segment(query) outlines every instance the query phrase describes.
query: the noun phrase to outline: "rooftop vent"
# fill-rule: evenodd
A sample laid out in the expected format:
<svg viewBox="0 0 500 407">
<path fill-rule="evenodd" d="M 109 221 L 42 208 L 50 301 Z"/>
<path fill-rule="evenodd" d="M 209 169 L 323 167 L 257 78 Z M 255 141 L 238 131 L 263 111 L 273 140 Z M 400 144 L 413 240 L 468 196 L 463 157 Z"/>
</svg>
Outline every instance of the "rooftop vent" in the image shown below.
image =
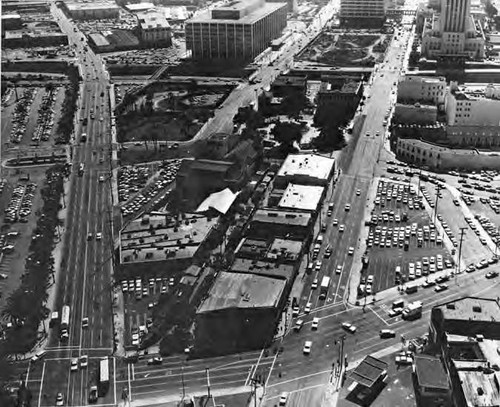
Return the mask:
<svg viewBox="0 0 500 407">
<path fill-rule="evenodd" d="M 478 395 L 482 396 L 483 394 L 484 396 L 484 389 L 483 391 L 482 387 L 478 387 L 477 390 Z"/>
<path fill-rule="evenodd" d="M 481 306 L 479 305 L 475 305 L 472 307 L 473 311 L 474 312 L 481 313 L 482 311 Z"/>
<path fill-rule="evenodd" d="M 455 309 L 455 304 L 453 303 L 449 303 L 451 304 L 447 304 L 446 307 L 448 309 Z"/>
</svg>

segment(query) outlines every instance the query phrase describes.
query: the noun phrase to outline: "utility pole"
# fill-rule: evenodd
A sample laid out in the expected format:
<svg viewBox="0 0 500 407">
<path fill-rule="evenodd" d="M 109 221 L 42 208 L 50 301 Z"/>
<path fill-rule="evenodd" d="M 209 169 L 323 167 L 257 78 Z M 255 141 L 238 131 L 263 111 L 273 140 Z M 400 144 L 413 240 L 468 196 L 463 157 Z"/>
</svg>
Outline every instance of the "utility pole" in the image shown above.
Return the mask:
<svg viewBox="0 0 500 407">
<path fill-rule="evenodd" d="M 435 206 L 434 211 L 434 215 L 433 222 L 435 225 L 436 221 L 438 205 L 438 202 L 441 189 L 443 188 L 441 184 L 437 184 L 436 195 Z"/>
<path fill-rule="evenodd" d="M 209 368 L 206 368 L 207 385 L 207 401 L 211 398 L 210 387 L 210 381 L 209 372 Z"/>
<path fill-rule="evenodd" d="M 461 227 L 459 228 L 460 232 L 460 240 L 458 257 L 457 266 L 457 271 L 455 274 L 455 281 L 457 284 L 457 276 L 460 271 L 461 263 L 461 256 L 462 248 L 463 238 L 466 232 L 467 228 L 465 227 Z"/>
</svg>

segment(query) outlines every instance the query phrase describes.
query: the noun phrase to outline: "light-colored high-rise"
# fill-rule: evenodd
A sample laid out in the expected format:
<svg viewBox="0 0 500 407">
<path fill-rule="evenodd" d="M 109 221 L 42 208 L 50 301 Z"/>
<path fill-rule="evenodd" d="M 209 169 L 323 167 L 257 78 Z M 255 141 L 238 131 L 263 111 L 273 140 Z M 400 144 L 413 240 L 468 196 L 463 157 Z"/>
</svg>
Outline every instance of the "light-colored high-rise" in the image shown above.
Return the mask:
<svg viewBox="0 0 500 407">
<path fill-rule="evenodd" d="M 484 58 L 484 52 L 485 40 L 481 25 L 470 15 L 470 0 L 441 0 L 441 13 L 436 13 L 425 21 L 422 37 L 422 54 L 429 58 L 451 57 L 460 58 L 480 59 Z"/>
<path fill-rule="evenodd" d="M 368 26 L 379 25 L 385 20 L 385 0 L 341 0 L 340 11 L 340 19 L 343 24 L 363 26 L 364 25 Z"/>
</svg>

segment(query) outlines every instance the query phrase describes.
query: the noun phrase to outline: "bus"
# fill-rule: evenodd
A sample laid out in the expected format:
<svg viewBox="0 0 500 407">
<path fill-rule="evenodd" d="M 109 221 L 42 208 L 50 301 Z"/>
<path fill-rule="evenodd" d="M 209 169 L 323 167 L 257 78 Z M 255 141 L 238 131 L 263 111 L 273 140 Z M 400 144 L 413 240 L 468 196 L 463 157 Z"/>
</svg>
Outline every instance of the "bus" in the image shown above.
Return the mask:
<svg viewBox="0 0 500 407">
<path fill-rule="evenodd" d="M 320 289 L 320 294 L 319 298 L 321 299 L 325 299 L 330 285 L 330 277 L 326 276 L 325 275 L 322 279 Z"/>
<path fill-rule="evenodd" d="M 105 396 L 109 389 L 109 361 L 108 357 L 105 357 L 101 359 L 99 369 L 98 395 L 101 397 Z"/>
<path fill-rule="evenodd" d="M 70 308 L 68 305 L 64 305 L 62 309 L 61 317 L 60 332 L 60 337 L 61 341 L 67 341 L 69 337 L 69 332 L 70 312 Z"/>
<path fill-rule="evenodd" d="M 85 168 L 83 163 L 80 163 L 78 171 L 78 175 L 81 176 L 83 176 L 84 171 L 84 167 Z"/>
</svg>

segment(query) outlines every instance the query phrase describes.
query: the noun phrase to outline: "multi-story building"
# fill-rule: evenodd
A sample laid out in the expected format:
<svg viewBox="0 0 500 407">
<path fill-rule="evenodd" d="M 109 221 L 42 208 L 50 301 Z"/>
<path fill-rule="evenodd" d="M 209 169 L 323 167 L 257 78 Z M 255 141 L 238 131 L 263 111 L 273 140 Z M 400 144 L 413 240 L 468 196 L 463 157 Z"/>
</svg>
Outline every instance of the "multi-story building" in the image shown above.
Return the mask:
<svg viewBox="0 0 500 407">
<path fill-rule="evenodd" d="M 149 10 L 137 13 L 138 25 L 138 31 L 141 42 L 144 45 L 156 47 L 167 47 L 171 45 L 171 28 L 164 14 L 155 10 Z"/>
<path fill-rule="evenodd" d="M 218 8 L 203 13 L 185 22 L 186 46 L 194 59 L 227 59 L 244 61 L 253 59 L 268 47 L 271 41 L 281 36 L 282 30 L 286 27 L 287 3 L 267 3 L 262 0 L 254 0 L 250 2 L 235 1 Z"/>
<path fill-rule="evenodd" d="M 382 25 L 385 19 L 386 11 L 385 0 L 341 0 L 340 11 L 340 20 L 342 25 L 365 26 L 373 26 Z"/>
<path fill-rule="evenodd" d="M 434 58 L 448 57 L 459 58 L 481 59 L 484 58 L 485 39 L 484 34 L 480 25 L 470 14 L 470 0 L 441 0 L 441 13 L 435 13 L 425 21 L 422 37 L 422 54 L 427 57 Z"/>
<path fill-rule="evenodd" d="M 500 126 L 500 85 L 488 84 L 486 88 L 458 86 L 457 84 L 452 82 L 450 85 L 450 90 L 446 96 L 446 101 L 445 105 L 447 122 L 448 126 Z"/>
<path fill-rule="evenodd" d="M 114 19 L 119 18 L 119 14 L 120 8 L 114 2 L 106 1 L 101 2 L 88 2 L 82 3 L 78 2 L 72 3 L 71 2 L 65 3 L 68 11 L 73 19 L 79 20 L 102 19 Z"/>
<path fill-rule="evenodd" d="M 317 95 L 317 100 L 318 106 L 322 106 L 326 105 L 333 110 L 346 106 L 352 110 L 357 108 L 362 97 L 364 88 L 362 78 L 363 77 L 350 75 L 343 75 L 341 76 L 323 76 L 319 91 Z"/>
<path fill-rule="evenodd" d="M 412 75 L 410 74 L 403 77 L 398 84 L 397 94 L 398 102 L 406 103 L 421 102 L 431 102 L 437 106 L 443 105 L 445 101 L 446 89 L 446 79 L 443 77 L 435 77 Z"/>
</svg>

